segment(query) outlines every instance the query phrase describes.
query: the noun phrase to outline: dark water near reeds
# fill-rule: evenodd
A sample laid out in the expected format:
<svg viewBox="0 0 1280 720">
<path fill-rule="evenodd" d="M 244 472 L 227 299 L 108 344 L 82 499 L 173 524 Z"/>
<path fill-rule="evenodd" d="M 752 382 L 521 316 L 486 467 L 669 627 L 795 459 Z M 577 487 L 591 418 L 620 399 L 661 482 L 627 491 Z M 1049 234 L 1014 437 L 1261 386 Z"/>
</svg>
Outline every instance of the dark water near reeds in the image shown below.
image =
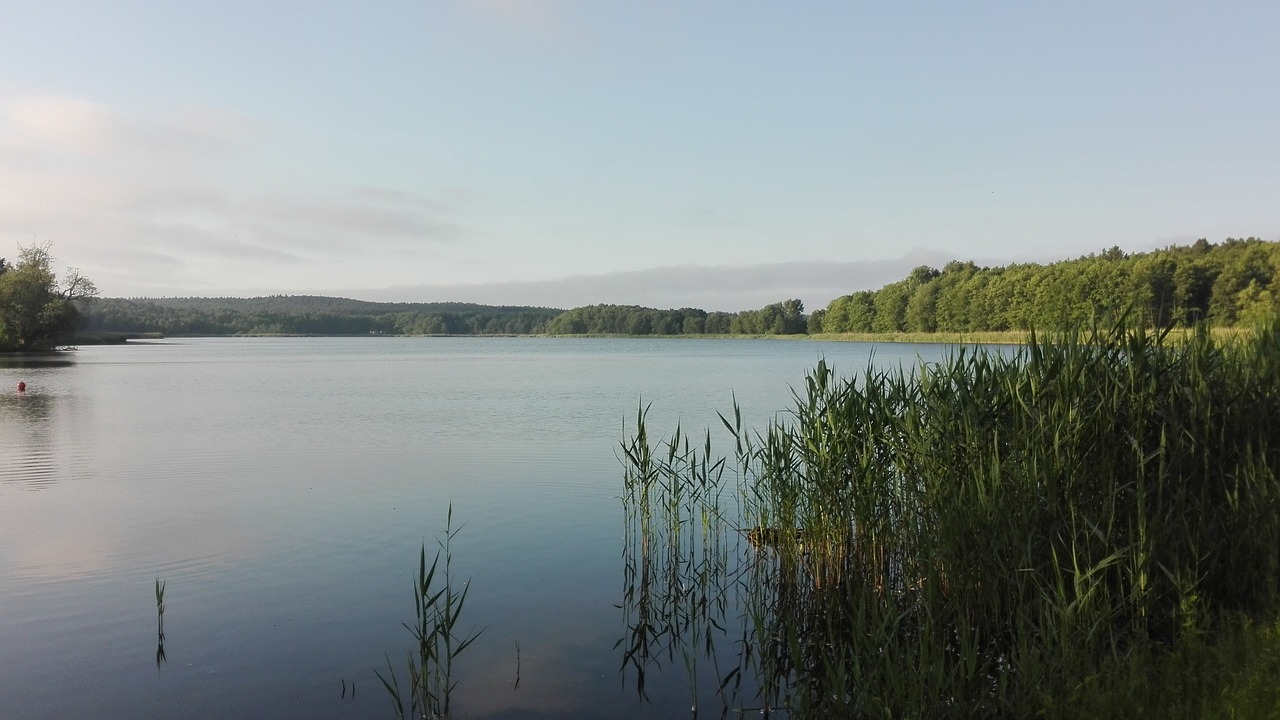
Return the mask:
<svg viewBox="0 0 1280 720">
<path fill-rule="evenodd" d="M 690 700 L 685 672 L 678 664 L 649 674 L 643 702 L 615 644 L 624 636 L 622 467 L 616 453 L 642 402 L 651 403 L 649 433 L 664 436 L 679 422 L 700 437 L 738 397 L 747 426 L 758 426 L 791 405 L 790 389 L 823 357 L 841 374 L 940 358 L 945 346 L 883 346 L 795 341 L 432 338 L 428 339 L 220 339 L 84 348 L 57 363 L 0 364 L 0 716 L 6 717 L 391 718 L 391 705 L 373 670 L 403 664 L 413 617 L 412 578 L 423 542 L 431 549 L 452 503 L 455 524 L 465 524 L 453 544 L 455 577 L 472 579 L 461 627 L 486 629 L 458 661 L 454 717 L 658 718 L 688 716 Z M 165 582 L 164 657 L 157 659 L 156 579 Z"/>
</svg>

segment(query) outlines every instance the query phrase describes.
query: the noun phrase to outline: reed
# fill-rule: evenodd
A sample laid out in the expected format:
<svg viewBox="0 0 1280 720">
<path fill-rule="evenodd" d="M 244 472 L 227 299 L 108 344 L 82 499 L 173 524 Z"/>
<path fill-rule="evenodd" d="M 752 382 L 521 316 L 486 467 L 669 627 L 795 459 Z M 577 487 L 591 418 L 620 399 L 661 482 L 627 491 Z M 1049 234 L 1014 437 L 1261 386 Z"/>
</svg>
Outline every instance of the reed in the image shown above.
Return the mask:
<svg viewBox="0 0 1280 720">
<path fill-rule="evenodd" d="M 452 527 L 452 506 L 450 506 L 445 530 L 438 542 L 436 554 L 429 566 L 426 561 L 426 545 L 422 545 L 418 572 L 414 582 L 415 620 L 414 625 L 404 624 L 415 640 L 415 648 L 408 652 L 406 661 L 408 681 L 408 718 L 449 718 L 451 694 L 457 683 L 453 676 L 453 664 L 457 657 L 483 633 L 483 629 L 460 633 L 459 622 L 469 588 L 466 582 L 459 591 L 455 587 L 451 573 L 452 559 L 451 542 L 461 529 Z M 391 699 L 398 718 L 406 718 L 406 706 L 394 667 L 387 657 L 387 676 L 375 672 Z"/>
<path fill-rule="evenodd" d="M 155 581 L 155 596 L 157 611 L 157 638 L 156 661 L 157 670 L 159 671 L 167 660 L 164 647 L 165 638 L 164 625 L 164 619 L 165 605 L 164 600 L 165 588 L 167 581 L 162 581 L 157 577 Z"/>
<path fill-rule="evenodd" d="M 725 460 L 709 461 L 711 444 L 709 432 L 698 449 L 677 427 L 672 437 L 655 453 L 645 431 L 645 407 L 637 412 L 635 437 L 621 449 L 628 469 L 623 501 L 628 519 L 625 536 L 623 607 L 628 630 L 615 646 L 623 648 L 622 670 L 633 672 L 638 696 L 645 698 L 647 672 L 680 665 L 689 681 L 691 711 L 696 714 L 701 701 L 698 690 L 705 672 L 720 676 L 715 641 L 722 634 L 728 585 L 734 580 L 727 571 L 733 546 L 729 541 L 730 531 L 721 510 L 733 488 L 725 483 Z M 708 664 L 700 666 L 699 657 L 711 658 Z"/>
<path fill-rule="evenodd" d="M 1205 330 L 1179 339 L 1120 324 L 1046 338 L 1034 334 L 1012 355 L 961 347 L 945 361 L 907 370 L 867 369 L 856 378 L 840 379 L 824 361 L 806 379 L 790 412 L 757 432 L 743 429 L 738 411 L 723 422 L 735 440 L 735 482 L 707 478 L 706 468 L 726 468 L 709 446 L 690 447 L 680 433 L 650 450 L 643 414 L 626 450 L 631 555 L 651 566 L 662 543 L 680 545 L 682 561 L 656 564 L 724 594 L 701 607 L 730 609 L 740 619 L 740 655 L 731 686 L 752 675 L 760 708 L 786 707 L 794 717 L 1025 717 L 1126 658 L 1213 634 L 1224 616 L 1274 617 L 1280 603 L 1280 337 L 1274 319 L 1243 335 L 1216 338 Z M 653 583 L 641 570 L 637 587 L 647 588 L 646 627 L 663 626 L 654 610 L 687 614 L 687 582 L 675 593 Z M 736 537 L 742 550 L 704 562 L 692 551 Z M 667 646 L 709 639 L 680 631 L 678 622 L 665 639 Z M 702 516 L 716 518 L 695 542 L 684 538 Z M 740 707 L 742 698 L 725 696 L 726 707 Z M 703 627 L 723 625 L 723 618 L 708 618 Z"/>
</svg>

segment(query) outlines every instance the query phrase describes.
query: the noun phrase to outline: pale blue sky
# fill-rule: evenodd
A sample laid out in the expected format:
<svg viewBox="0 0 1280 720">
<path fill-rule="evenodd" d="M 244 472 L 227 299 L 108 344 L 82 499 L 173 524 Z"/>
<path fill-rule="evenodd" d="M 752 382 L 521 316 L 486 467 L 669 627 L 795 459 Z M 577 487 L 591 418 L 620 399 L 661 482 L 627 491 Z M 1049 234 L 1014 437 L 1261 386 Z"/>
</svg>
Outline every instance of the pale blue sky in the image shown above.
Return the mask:
<svg viewBox="0 0 1280 720">
<path fill-rule="evenodd" d="M 995 261 L 1068 258 L 1112 246 L 1142 250 L 1201 237 L 1280 236 L 1280 42 L 1280 3 L 1035 3 L 473 0 L 414 2 L 0 2 L 0 255 L 13 255 L 18 244 L 50 240 L 61 265 L 78 265 L 108 295 L 210 295 L 321 292 L 421 300 L 466 299 L 520 303 L 519 293 L 573 276 L 609 275 L 595 283 L 567 282 L 561 305 L 639 301 L 611 275 L 671 266 L 741 267 L 692 273 L 709 309 L 739 309 L 747 276 L 768 302 L 799 294 L 812 309 L 842 293 L 893 280 L 900 264 L 935 256 Z M 809 288 L 793 264 L 786 288 L 743 270 L 798 261 L 812 267 L 852 263 L 849 288 L 815 277 Z M 688 294 L 675 293 L 645 295 L 647 304 L 680 305 Z M 858 266 L 883 268 L 882 279 L 852 272 Z"/>
</svg>

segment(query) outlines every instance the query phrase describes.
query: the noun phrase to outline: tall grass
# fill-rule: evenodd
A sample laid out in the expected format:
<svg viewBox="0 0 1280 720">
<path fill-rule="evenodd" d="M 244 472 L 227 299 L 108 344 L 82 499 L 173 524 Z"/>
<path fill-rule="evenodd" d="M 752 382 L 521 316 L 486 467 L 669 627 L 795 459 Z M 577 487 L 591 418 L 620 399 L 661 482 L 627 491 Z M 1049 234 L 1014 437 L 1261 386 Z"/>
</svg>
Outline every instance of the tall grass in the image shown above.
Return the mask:
<svg viewBox="0 0 1280 720">
<path fill-rule="evenodd" d="M 1274 321 L 1245 336 L 1216 340 L 1204 331 L 1179 341 L 1120 325 L 1029 342 L 1012 356 L 961 348 L 945 361 L 912 370 L 868 369 L 856 379 L 841 379 L 823 362 L 807 378 L 792 412 L 754 433 L 743 428 L 739 415 L 724 420 L 736 443 L 731 481 L 709 446 L 693 447 L 679 434 L 651 449 L 642 417 L 626 449 L 629 556 L 640 559 L 624 605 L 666 649 L 708 643 L 721 621 L 704 610 L 733 607 L 741 627 L 739 666 L 725 673 L 722 691 L 750 674 L 761 708 L 783 707 L 802 717 L 1024 717 L 1041 712 L 1125 658 L 1212 633 L 1224 616 L 1274 616 L 1280 604 L 1280 334 Z M 656 565 L 686 580 L 666 587 L 644 575 L 657 554 L 677 552 Z M 756 547 L 740 553 L 705 554 L 729 538 L 745 536 Z M 628 651 L 632 660 L 653 648 L 638 641 Z"/>
</svg>

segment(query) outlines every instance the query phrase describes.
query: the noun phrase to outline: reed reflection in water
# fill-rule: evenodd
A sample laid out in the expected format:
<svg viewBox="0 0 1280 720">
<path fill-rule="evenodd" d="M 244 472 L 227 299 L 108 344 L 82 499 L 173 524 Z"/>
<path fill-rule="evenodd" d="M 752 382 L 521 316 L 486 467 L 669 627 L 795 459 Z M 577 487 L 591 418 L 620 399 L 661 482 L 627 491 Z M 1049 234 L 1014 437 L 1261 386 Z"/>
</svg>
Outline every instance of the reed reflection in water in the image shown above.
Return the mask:
<svg viewBox="0 0 1280 720">
<path fill-rule="evenodd" d="M 744 430 L 739 412 L 723 420 L 736 445 L 732 469 L 712 453 L 710 435 L 699 447 L 677 430 L 662 443 L 649 442 L 642 409 L 633 438 L 624 443 L 626 517 L 623 670 L 643 700 L 650 675 L 684 665 L 694 716 L 707 701 L 708 673 L 723 715 L 784 712 L 791 717 L 1074 717 L 1097 702 L 1095 687 L 1108 686 L 1107 709 L 1125 708 L 1135 692 L 1156 703 L 1144 672 L 1120 673 L 1135 655 L 1188 647 L 1241 617 L 1274 617 L 1277 610 L 1276 568 L 1280 567 L 1280 455 L 1272 449 L 1280 410 L 1280 326 L 1271 323 L 1244 339 L 1218 343 L 1204 331 L 1180 344 L 1122 325 L 1029 345 L 1011 358 L 963 351 L 913 373 L 868 369 L 854 380 L 841 380 L 821 361 L 797 396 L 794 410 L 756 433 Z M 1222 693 L 1207 685 L 1196 691 L 1215 699 Z"/>
<path fill-rule="evenodd" d="M 622 649 L 622 671 L 643 703 L 649 674 L 684 671 L 692 717 L 709 712 L 718 717 L 787 714 L 797 692 L 822 696 L 839 695 L 849 703 L 848 678 L 813 671 L 825 666 L 814 656 L 829 651 L 844 622 L 838 605 L 855 581 L 874 585 L 878 581 L 855 571 L 851 526 L 834 518 L 831 527 L 847 529 L 835 537 L 819 528 L 755 524 L 772 517 L 735 481 L 739 473 L 726 471 L 725 459 L 713 460 L 709 433 L 697 449 L 679 429 L 655 449 L 648 441 L 644 410 L 637 417 L 635 436 L 623 446 L 626 465 L 623 611 L 627 630 L 616 646 Z M 734 433 L 740 435 L 740 416 L 735 415 Z"/>
<path fill-rule="evenodd" d="M 164 598 L 166 582 L 157 578 L 155 585 L 155 596 L 157 611 L 157 636 L 156 659 L 157 672 L 158 672 L 166 661 L 164 645 L 165 640 L 164 623 L 164 617 L 165 607 Z"/>
<path fill-rule="evenodd" d="M 623 682 L 630 678 L 641 701 L 645 701 L 649 673 L 683 672 L 686 676 L 691 712 L 695 718 L 704 705 L 713 702 L 721 714 L 766 711 L 773 705 L 774 690 L 765 673 L 753 674 L 752 613 L 748 612 L 755 586 L 749 548 L 736 530 L 739 517 L 731 488 L 725 484 L 725 461 L 710 462 L 710 434 L 705 439 L 703 454 L 695 453 L 679 429 L 656 453 L 648 441 L 643 408 L 637 415 L 636 434 L 623 448 L 627 470 L 623 501 L 625 512 L 623 611 L 627 630 L 616 646 L 622 649 Z"/>
</svg>

